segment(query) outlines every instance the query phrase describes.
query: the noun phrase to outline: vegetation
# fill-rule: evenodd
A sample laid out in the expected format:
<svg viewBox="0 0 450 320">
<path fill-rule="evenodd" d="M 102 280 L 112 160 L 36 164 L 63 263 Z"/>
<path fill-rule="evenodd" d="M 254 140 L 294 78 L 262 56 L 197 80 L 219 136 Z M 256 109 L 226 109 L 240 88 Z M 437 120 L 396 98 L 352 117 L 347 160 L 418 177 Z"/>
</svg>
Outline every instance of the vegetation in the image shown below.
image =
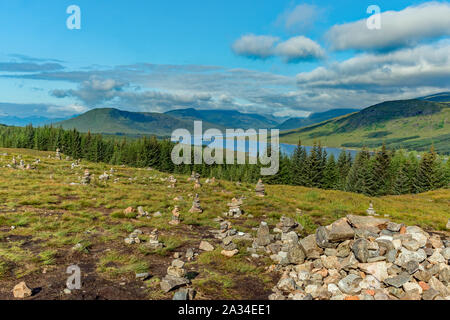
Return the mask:
<svg viewBox="0 0 450 320">
<path fill-rule="evenodd" d="M 261 164 L 255 165 L 216 164 L 210 165 L 204 163 L 193 165 L 186 164 L 174 165 L 171 159 L 171 154 L 174 144 L 167 140 L 158 141 L 155 137 L 129 140 L 123 139 L 104 138 L 96 134 L 82 134 L 75 130 L 66 131 L 61 128 L 44 127 L 39 129 L 28 126 L 24 128 L 18 127 L 0 127 L 0 146 L 11 148 L 26 148 L 49 151 L 58 149 L 74 159 L 85 159 L 95 162 L 102 162 L 114 165 L 125 165 L 144 168 L 150 167 L 165 172 L 184 174 L 190 174 L 193 170 L 205 177 L 214 177 L 227 180 L 254 183 L 261 177 L 267 184 L 282 184 L 348 191 L 374 196 L 423 192 L 449 186 L 449 161 L 445 162 L 442 157 L 438 156 L 433 148 L 420 159 L 411 156 L 400 151 L 395 152 L 387 150 L 385 145 L 374 155 L 365 149 L 360 152 L 354 161 L 344 150 L 337 161 L 333 157 L 329 157 L 321 145 L 315 143 L 309 155 L 299 141 L 293 156 L 280 155 L 280 167 L 276 176 L 260 177 Z M 401 183 L 408 180 L 406 185 Z"/>
</svg>

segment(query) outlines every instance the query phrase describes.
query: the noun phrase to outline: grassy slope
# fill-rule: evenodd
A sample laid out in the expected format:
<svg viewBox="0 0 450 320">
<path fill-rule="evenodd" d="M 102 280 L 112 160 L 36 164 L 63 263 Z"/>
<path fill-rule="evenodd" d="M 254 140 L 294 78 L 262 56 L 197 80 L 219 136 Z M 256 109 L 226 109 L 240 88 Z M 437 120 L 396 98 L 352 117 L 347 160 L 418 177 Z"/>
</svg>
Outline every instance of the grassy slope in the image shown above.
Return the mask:
<svg viewBox="0 0 450 320">
<path fill-rule="evenodd" d="M 214 185 L 204 184 L 200 190 L 193 190 L 193 184 L 186 181 L 187 176 L 176 176 L 178 182 L 175 189 L 167 188 L 168 183 L 160 180 L 169 175 L 152 170 L 116 167 L 115 177 L 120 179 L 118 183 L 109 182 L 105 185 L 95 183 L 89 186 L 68 185 L 72 182 L 77 182 L 86 167 L 97 177 L 111 166 L 84 162 L 82 167 L 70 170 L 70 161 L 59 161 L 46 157 L 51 153 L 26 150 L 0 149 L 0 153 L 7 152 L 7 156 L 0 157 L 0 298 L 11 298 L 11 288 L 21 279 L 33 286 L 53 284 L 52 288 L 45 288 L 42 294 L 63 286 L 66 278 L 65 269 L 70 264 L 77 263 L 92 268 L 89 275 L 97 284 L 107 280 L 105 286 L 121 292 L 119 282 L 124 282 L 128 291 L 136 288 L 135 298 L 171 298 L 172 293 L 164 294 L 157 283 L 166 273 L 173 251 L 185 252 L 187 247 L 197 247 L 202 238 L 219 245 L 207 231 L 220 226 L 212 220 L 227 209 L 227 204 L 232 197 L 244 195 L 246 199 L 242 208 L 255 218 L 231 219 L 234 227 L 241 231 L 255 233 L 252 228 L 257 226 L 261 220 L 266 220 L 272 228 L 282 215 L 293 216 L 306 227 L 304 234 L 313 232 L 317 226 L 327 224 L 347 214 L 364 214 L 371 200 L 380 215 L 388 214 L 394 221 L 436 229 L 445 229 L 450 203 L 450 190 L 441 190 L 418 195 L 392 196 L 371 199 L 363 195 L 290 186 L 266 186 L 267 196 L 262 199 L 254 196 L 254 186 L 245 184 L 238 186 L 231 182 L 221 181 Z M 272 263 L 268 258 L 250 259 L 245 249 L 250 243 L 238 244 L 241 248 L 239 255 L 229 259 L 222 257 L 219 248 L 209 253 L 203 253 L 193 262 L 188 263 L 188 269 L 200 273 L 192 282 L 201 299 L 243 299 L 267 297 L 276 280 L 264 270 Z M 160 237 L 168 247 L 157 252 L 149 252 L 136 245 L 127 247 L 122 240 L 135 228 L 139 228 L 147 233 L 154 228 L 160 229 Z M 42 161 L 37 170 L 25 171 L 3 168 L 5 164 L 10 163 L 12 156 L 19 154 L 29 163 L 39 156 Z M 124 216 L 123 208 L 141 205 L 150 213 L 159 211 L 163 214 L 161 218 L 135 219 L 135 214 Z M 170 212 L 175 204 L 180 205 L 183 223 L 175 228 L 167 224 L 171 216 Z M 192 202 L 193 192 L 198 192 L 204 214 L 187 214 Z M 134 278 L 134 272 L 151 272 L 154 277 L 145 282 L 145 288 Z M 71 247 L 80 241 L 88 249 L 73 253 Z M 183 196 L 185 201 L 175 202 L 173 198 L 179 195 Z M 304 212 L 303 216 L 295 216 L 296 207 Z M 58 292 L 46 298 L 58 298 Z M 58 281 L 53 279 L 62 274 Z"/>
<path fill-rule="evenodd" d="M 186 128 L 192 132 L 193 128 L 193 122 L 188 120 L 182 120 L 165 114 L 157 113 L 141 113 L 124 111 L 108 108 L 102 109 L 95 109 L 87 112 L 77 117 L 57 123 L 56 125 L 61 125 L 66 129 L 71 129 L 75 128 L 82 132 L 86 132 L 90 130 L 92 133 L 125 134 L 152 134 L 162 136 L 171 135 L 172 131 L 179 128 Z M 204 128 L 214 127 L 208 123 L 203 123 Z"/>
<path fill-rule="evenodd" d="M 310 145 L 316 141 L 321 141 L 323 145 L 334 147 L 350 147 L 359 148 L 365 146 L 372 148 L 380 146 L 384 142 L 391 147 L 419 150 L 419 151 L 426 150 L 434 143 L 435 147 L 439 152 L 446 153 L 450 153 L 450 107 L 446 104 L 438 104 L 442 106 L 440 112 L 435 110 L 426 114 L 421 114 L 413 116 L 415 110 L 411 110 L 408 117 L 401 117 L 395 114 L 391 114 L 390 118 L 384 119 L 382 113 L 373 115 L 370 112 L 362 117 L 355 114 L 338 118 L 305 128 L 282 133 L 281 138 L 281 142 L 291 143 L 296 144 L 300 138 L 303 144 Z M 428 104 L 432 102 L 423 102 Z"/>
</svg>

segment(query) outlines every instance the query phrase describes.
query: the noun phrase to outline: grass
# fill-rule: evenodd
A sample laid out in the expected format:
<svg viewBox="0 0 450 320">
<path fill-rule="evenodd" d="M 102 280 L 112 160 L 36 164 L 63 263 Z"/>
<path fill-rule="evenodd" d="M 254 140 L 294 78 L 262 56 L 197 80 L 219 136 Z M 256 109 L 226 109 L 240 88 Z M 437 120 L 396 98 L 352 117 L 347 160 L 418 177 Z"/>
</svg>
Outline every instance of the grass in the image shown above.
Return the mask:
<svg viewBox="0 0 450 320">
<path fill-rule="evenodd" d="M 71 170 L 69 161 L 47 158 L 53 153 L 14 149 L 0 149 L 0 153 L 7 152 L 8 156 L 0 156 L 0 287 L 27 276 L 42 277 L 42 269 L 54 270 L 65 267 L 77 259 L 93 265 L 95 276 L 114 281 L 136 281 L 133 273 L 150 272 L 154 278 L 144 283 L 148 298 L 160 299 L 172 297 L 159 289 L 159 281 L 165 274 L 174 252 L 184 252 L 189 247 L 197 248 L 210 229 L 218 229 L 219 224 L 212 220 L 227 210 L 226 204 L 234 197 L 245 196 L 243 208 L 247 214 L 252 214 L 254 218 L 230 219 L 237 230 L 255 234 L 254 228 L 264 219 L 272 228 L 283 215 L 292 217 L 304 226 L 304 235 L 314 232 L 319 225 L 326 225 L 348 214 L 364 214 L 371 201 L 380 216 L 388 215 L 392 221 L 414 225 L 419 225 L 427 229 L 444 230 L 447 222 L 450 203 L 450 190 L 439 190 L 422 194 L 373 198 L 362 195 L 338 191 L 328 191 L 301 187 L 269 185 L 265 187 L 267 195 L 264 199 L 254 196 L 253 185 L 242 184 L 239 188 L 233 182 L 221 181 L 214 185 L 204 184 L 201 189 L 194 190 L 192 183 L 186 181 L 188 177 L 175 175 L 178 181 L 174 189 L 167 188 L 167 183 L 161 180 L 169 175 L 152 170 L 115 166 L 114 178 L 119 178 L 118 183 L 96 184 L 85 186 L 70 184 L 79 182 L 85 168 L 89 168 L 95 178 L 112 167 L 106 164 L 83 162 L 81 167 Z M 198 272 L 198 276 L 191 281 L 203 298 L 249 298 L 241 290 L 242 282 L 249 277 L 266 288 L 273 286 L 273 281 L 264 271 L 272 262 L 267 258 L 251 259 L 245 249 L 251 243 L 239 242 L 240 253 L 232 258 L 224 257 L 217 246 L 215 251 L 201 253 L 194 261 L 187 264 L 188 269 Z M 144 230 L 143 241 L 154 228 L 159 230 L 159 240 L 165 244 L 165 248 L 155 251 L 148 251 L 145 246 L 124 244 L 124 238 L 137 228 Z M 40 157 L 41 162 L 36 170 L 24 171 L 4 167 L 11 161 L 13 155 L 20 155 L 27 164 Z M 160 210 L 162 217 L 137 218 L 135 214 L 127 215 L 122 212 L 129 206 L 136 208 L 140 205 L 150 214 Z M 204 212 L 200 214 L 188 214 L 194 193 L 198 193 Z M 178 226 L 168 225 L 174 205 L 180 205 L 182 223 Z M 172 199 L 180 195 L 185 199 L 177 202 Z M 302 215 L 297 214 L 295 209 L 301 209 Z M 79 243 L 78 249 L 71 249 Z"/>
</svg>

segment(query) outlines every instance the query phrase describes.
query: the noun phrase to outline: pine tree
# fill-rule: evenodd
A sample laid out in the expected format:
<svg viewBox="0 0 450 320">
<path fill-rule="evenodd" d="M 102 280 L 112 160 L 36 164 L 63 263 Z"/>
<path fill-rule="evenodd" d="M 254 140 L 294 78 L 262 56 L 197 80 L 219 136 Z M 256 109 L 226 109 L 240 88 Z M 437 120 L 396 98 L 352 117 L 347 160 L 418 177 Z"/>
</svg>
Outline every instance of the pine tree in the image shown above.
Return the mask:
<svg viewBox="0 0 450 320">
<path fill-rule="evenodd" d="M 379 196 L 388 194 L 389 188 L 391 183 L 390 180 L 391 178 L 389 172 L 390 167 L 391 163 L 391 153 L 387 151 L 385 144 L 384 143 L 381 149 L 375 156 L 373 164 L 373 168 L 372 172 L 373 178 L 372 190 L 368 190 L 369 194 L 375 195 Z"/>
<path fill-rule="evenodd" d="M 307 154 L 305 148 L 301 146 L 301 141 L 299 141 L 295 150 L 292 157 L 291 166 L 291 180 L 293 185 L 297 185 L 306 186 L 308 179 L 308 169 Z"/>
<path fill-rule="evenodd" d="M 416 191 L 420 193 L 439 188 L 443 187 L 445 183 L 445 177 L 441 162 L 437 156 L 436 152 L 434 150 L 434 146 L 432 146 L 429 152 L 425 153 L 422 158 L 420 162 L 415 181 L 415 187 Z"/>
<path fill-rule="evenodd" d="M 332 153 L 328 158 L 325 168 L 323 178 L 322 187 L 326 189 L 336 189 L 339 183 L 339 171 L 335 161 L 334 155 Z"/>
</svg>

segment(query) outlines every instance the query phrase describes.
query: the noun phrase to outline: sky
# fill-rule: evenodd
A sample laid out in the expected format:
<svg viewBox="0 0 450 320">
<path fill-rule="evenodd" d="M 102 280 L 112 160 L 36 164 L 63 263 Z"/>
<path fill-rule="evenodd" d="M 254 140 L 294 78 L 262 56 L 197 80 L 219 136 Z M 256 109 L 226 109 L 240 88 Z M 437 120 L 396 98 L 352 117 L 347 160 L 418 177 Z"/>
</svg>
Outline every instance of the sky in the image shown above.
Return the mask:
<svg viewBox="0 0 450 320">
<path fill-rule="evenodd" d="M 386 100 L 407 99 L 450 90 L 450 1 L 436 1 L 370 0 L 313 1 L 195 0 L 191 1 L 115 0 L 22 0 L 4 1 L 0 1 L 0 116 L 63 118 L 84 112 L 93 108 L 110 107 L 132 111 L 161 112 L 182 108 L 211 109 L 228 109 L 279 116 L 301 116 L 336 108 L 363 108 Z M 373 24 L 375 12 L 367 10 L 372 4 L 380 8 L 379 29 L 368 28 L 367 19 Z M 80 19 L 72 19 L 73 11 L 67 12 L 68 7 L 75 5 L 80 9 Z M 67 27 L 68 18 L 73 23 L 80 21 L 80 29 Z"/>
</svg>

